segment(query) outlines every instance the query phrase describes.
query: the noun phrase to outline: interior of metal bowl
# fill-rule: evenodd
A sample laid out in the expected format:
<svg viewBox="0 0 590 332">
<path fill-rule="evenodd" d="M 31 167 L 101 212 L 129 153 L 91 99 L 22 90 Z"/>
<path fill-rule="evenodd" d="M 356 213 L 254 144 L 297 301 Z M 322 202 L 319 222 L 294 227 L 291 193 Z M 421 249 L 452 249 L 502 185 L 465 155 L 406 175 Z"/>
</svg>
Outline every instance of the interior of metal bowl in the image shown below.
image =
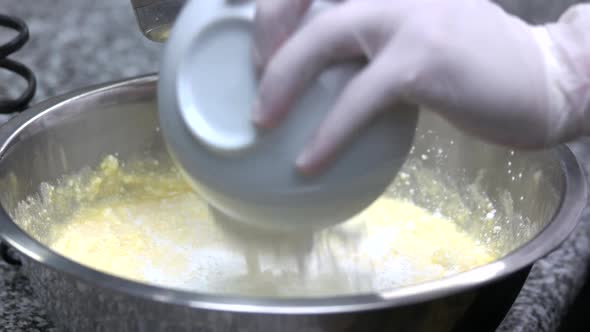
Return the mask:
<svg viewBox="0 0 590 332">
<path fill-rule="evenodd" d="M 575 218 L 585 193 L 582 188 L 579 168 L 567 149 L 536 152 L 520 152 L 487 144 L 461 133 L 430 112 L 422 112 L 415 143 L 407 167 L 419 167 L 425 176 L 401 175 L 404 181 L 398 181 L 390 190 L 392 195 L 401 196 L 430 211 L 452 216 L 456 215 L 457 201 L 470 212 L 461 216 L 459 227 L 479 241 L 491 244 L 499 257 L 492 273 L 485 276 L 481 282 L 499 275 L 498 270 L 513 271 L 529 264 L 552 249 L 567 236 L 575 224 L 575 220 L 560 220 Z M 159 132 L 155 100 L 155 79 L 151 77 L 111 86 L 76 97 L 49 104 L 49 108 L 37 107 L 38 114 L 27 116 L 3 129 L 5 134 L 14 131 L 2 147 L 2 160 L 0 164 L 0 179 L 3 190 L 0 194 L 0 202 L 9 215 L 13 214 L 19 202 L 37 194 L 42 183 L 55 181 L 61 177 L 99 164 L 106 155 L 112 154 L 123 160 L 145 156 L 167 160 L 167 153 Z M 31 222 L 17 225 L 31 237 L 43 244 L 51 225 Z M 543 242 L 533 242 L 551 223 L 555 234 L 548 234 Z M 451 289 L 466 280 L 459 277 L 440 287 Z M 445 189 L 432 192 L 432 181 L 445 182 Z M 416 288 L 413 292 L 432 291 L 432 287 Z M 565 202 L 569 210 L 562 215 L 558 213 Z M 381 299 L 404 294 L 382 293 Z M 10 243 L 19 247 L 15 237 L 6 239 Z M 564 165 L 563 150 L 568 157 L 568 165 Z M 567 195 L 571 201 L 564 202 Z M 573 173 L 567 173 L 568 167 Z"/>
</svg>

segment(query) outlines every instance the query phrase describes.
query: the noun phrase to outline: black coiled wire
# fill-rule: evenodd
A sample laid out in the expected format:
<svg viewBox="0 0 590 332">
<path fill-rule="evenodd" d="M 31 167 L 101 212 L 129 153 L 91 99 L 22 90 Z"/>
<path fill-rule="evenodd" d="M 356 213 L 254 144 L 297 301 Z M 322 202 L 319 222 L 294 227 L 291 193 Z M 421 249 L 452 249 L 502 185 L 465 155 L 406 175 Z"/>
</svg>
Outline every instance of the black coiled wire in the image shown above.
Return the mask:
<svg viewBox="0 0 590 332">
<path fill-rule="evenodd" d="M 15 30 L 18 34 L 11 40 L 0 46 L 0 67 L 12 72 L 20 76 L 26 80 L 27 86 L 23 92 L 16 99 L 0 98 L 0 113 L 12 113 L 24 110 L 35 94 L 36 86 L 36 78 L 31 70 L 21 63 L 7 57 L 21 49 L 24 44 L 29 40 L 29 31 L 27 25 L 20 19 L 0 14 L 0 27 L 4 27 Z"/>
<path fill-rule="evenodd" d="M 16 99 L 0 98 L 0 113 L 5 114 L 19 112 L 25 109 L 35 94 L 36 86 L 36 78 L 31 70 L 21 63 L 8 58 L 12 54 L 20 50 L 29 38 L 29 30 L 25 23 L 20 19 L 0 14 L 0 27 L 4 27 L 15 30 L 18 34 L 11 40 L 0 46 L 0 68 L 3 68 L 20 76 L 26 80 L 27 86 L 23 92 Z M 11 254 L 9 246 L 4 243 L 0 242 L 0 258 L 12 265 L 20 265 L 21 263 L 18 258 Z"/>
</svg>

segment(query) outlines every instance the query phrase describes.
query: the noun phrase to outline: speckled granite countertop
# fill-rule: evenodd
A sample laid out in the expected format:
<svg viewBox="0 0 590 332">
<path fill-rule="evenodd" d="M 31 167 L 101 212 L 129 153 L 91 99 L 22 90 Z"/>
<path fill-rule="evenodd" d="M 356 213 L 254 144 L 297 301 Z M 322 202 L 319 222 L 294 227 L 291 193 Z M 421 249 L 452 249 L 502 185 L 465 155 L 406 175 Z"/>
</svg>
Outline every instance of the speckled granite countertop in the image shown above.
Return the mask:
<svg viewBox="0 0 590 332">
<path fill-rule="evenodd" d="M 142 37 L 135 23 L 131 8 L 128 0 L 56 0 L 49 2 L 41 2 L 34 0 L 2 1 L 0 13 L 18 16 L 28 23 L 31 33 L 31 41 L 15 57 L 32 68 L 38 77 L 38 90 L 35 101 L 93 84 L 135 76 L 156 71 L 159 52 L 159 46 Z M 512 332 L 524 331 L 539 332 L 556 330 L 560 320 L 586 280 L 590 253 L 590 209 L 587 208 L 581 223 L 569 240 L 558 250 L 535 264 L 525 285 L 499 330 Z M 25 277 L 16 269 L 0 262 L 0 331 L 53 331 L 52 325 L 43 308 L 37 301 Z M 531 0 L 503 1 L 510 10 L 524 15 L 527 19 L 537 22 L 554 18 L 570 4 L 577 1 Z M 0 95 L 14 95 L 23 85 L 4 73 L 0 73 Z M 590 139 L 574 145 L 574 149 L 582 160 L 586 161 L 587 172 L 590 172 Z M 542 7 L 543 16 L 539 14 Z"/>
</svg>

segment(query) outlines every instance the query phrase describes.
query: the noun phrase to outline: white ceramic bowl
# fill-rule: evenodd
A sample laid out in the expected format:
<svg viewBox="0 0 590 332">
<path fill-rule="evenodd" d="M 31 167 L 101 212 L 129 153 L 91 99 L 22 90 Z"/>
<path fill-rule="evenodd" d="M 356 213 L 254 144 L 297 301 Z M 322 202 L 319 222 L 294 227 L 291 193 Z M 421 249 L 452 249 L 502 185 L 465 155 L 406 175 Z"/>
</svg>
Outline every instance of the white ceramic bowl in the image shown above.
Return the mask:
<svg viewBox="0 0 590 332">
<path fill-rule="evenodd" d="M 382 194 L 404 162 L 412 143 L 417 120 L 417 112 L 412 109 L 386 112 L 363 131 L 330 169 L 317 177 L 306 177 L 295 172 L 294 162 L 349 79 L 360 68 L 359 64 L 346 64 L 335 66 L 321 74 L 280 126 L 270 131 L 260 132 L 251 124 L 251 110 L 256 94 L 256 80 L 251 58 L 251 31 L 255 8 L 252 0 L 230 3 L 224 0 L 193 0 L 186 5 L 179 16 L 169 36 L 162 59 L 158 92 L 161 129 L 173 158 L 202 195 L 217 209 L 230 218 L 244 223 L 280 230 L 289 230 L 312 227 L 321 228 L 344 221 L 362 210 Z M 317 3 L 311 13 L 322 9 Z"/>
</svg>

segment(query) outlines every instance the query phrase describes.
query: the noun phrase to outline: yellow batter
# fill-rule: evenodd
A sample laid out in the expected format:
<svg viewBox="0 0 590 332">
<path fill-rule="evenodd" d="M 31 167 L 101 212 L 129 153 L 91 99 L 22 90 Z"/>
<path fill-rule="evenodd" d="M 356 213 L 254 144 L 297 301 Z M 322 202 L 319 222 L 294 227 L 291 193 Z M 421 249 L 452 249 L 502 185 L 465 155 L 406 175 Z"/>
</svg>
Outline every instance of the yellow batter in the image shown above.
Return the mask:
<svg viewBox="0 0 590 332">
<path fill-rule="evenodd" d="M 28 201 L 19 207 L 17 217 L 24 221 L 45 208 L 45 218 L 50 220 L 52 213 L 47 212 L 48 207 L 74 207 L 64 222 L 52 227 L 50 237 L 45 241 L 52 249 L 78 262 L 105 272 L 138 281 L 206 292 L 285 296 L 341 294 L 387 289 L 433 279 L 473 268 L 496 259 L 494 254 L 458 228 L 454 222 L 440 215 L 436 215 L 408 201 L 383 196 L 359 216 L 337 227 L 314 235 L 312 250 L 303 252 L 283 240 L 268 241 L 272 246 L 263 245 L 258 241 L 244 241 L 226 232 L 216 223 L 207 206 L 191 189 L 174 168 L 163 167 L 156 162 L 135 163 L 124 167 L 112 156 L 106 158 L 96 171 L 65 179 L 55 186 L 45 186 L 42 199 Z"/>
</svg>

